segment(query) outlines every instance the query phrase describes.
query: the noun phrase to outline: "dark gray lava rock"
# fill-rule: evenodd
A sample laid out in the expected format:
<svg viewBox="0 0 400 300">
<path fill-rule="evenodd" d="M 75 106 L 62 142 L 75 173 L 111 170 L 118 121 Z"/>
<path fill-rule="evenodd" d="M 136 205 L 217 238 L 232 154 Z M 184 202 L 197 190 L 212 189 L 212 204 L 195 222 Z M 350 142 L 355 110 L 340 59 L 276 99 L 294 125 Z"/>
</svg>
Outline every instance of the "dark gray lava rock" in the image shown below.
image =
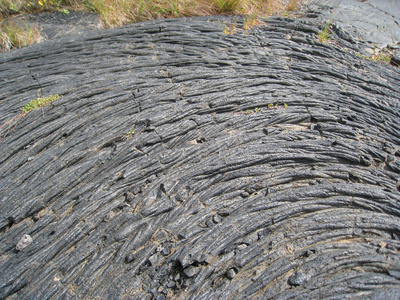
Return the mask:
<svg viewBox="0 0 400 300">
<path fill-rule="evenodd" d="M 184 269 L 184 273 L 188 278 L 193 277 L 198 274 L 199 270 L 199 269 L 193 266 L 190 266 Z"/>
<path fill-rule="evenodd" d="M 308 279 L 306 274 L 302 272 L 294 272 L 289 278 L 289 279 L 288 283 L 293 286 L 299 286 L 305 284 L 307 280 Z"/>
<path fill-rule="evenodd" d="M 229 279 L 233 279 L 236 275 L 237 273 L 235 269 L 233 268 L 232 268 L 228 270 L 226 274 L 226 275 Z"/>
<path fill-rule="evenodd" d="M 70 10 L 69 13 L 64 13 L 56 11 L 54 12 L 47 12 L 28 14 L 23 14 L 13 18 L 17 21 L 25 23 L 32 27 L 38 27 L 42 36 L 43 36 L 47 39 L 53 39 L 66 36 L 74 36 L 88 30 L 100 30 L 101 26 L 101 22 L 98 14 L 86 12 L 74 11 Z"/>
<path fill-rule="evenodd" d="M 365 60 L 342 49 L 346 45 L 358 48 L 336 34 L 335 44 L 325 45 L 316 41 L 319 27 L 309 20 L 270 18 L 264 26 L 230 35 L 223 34 L 220 22 L 234 22 L 234 18 L 203 17 L 197 18 L 160 20 L 52 40 L 0 55 L 0 205 L 0 299 L 149 299 L 158 297 L 188 299 L 240 299 L 263 298 L 298 299 L 345 298 L 382 291 L 392 295 L 399 284 L 395 263 L 399 256 L 400 193 L 398 183 L 400 176 L 400 72 L 395 67 Z M 58 93 L 61 97 L 50 105 L 21 116 L 20 107 L 37 98 L 39 93 L 44 97 Z M 27 231 L 36 241 L 21 251 L 15 251 L 15 244 Z M 286 280 L 298 268 L 312 271 L 312 283 L 299 273 L 288 282 L 302 288 L 292 288 Z"/>
</svg>

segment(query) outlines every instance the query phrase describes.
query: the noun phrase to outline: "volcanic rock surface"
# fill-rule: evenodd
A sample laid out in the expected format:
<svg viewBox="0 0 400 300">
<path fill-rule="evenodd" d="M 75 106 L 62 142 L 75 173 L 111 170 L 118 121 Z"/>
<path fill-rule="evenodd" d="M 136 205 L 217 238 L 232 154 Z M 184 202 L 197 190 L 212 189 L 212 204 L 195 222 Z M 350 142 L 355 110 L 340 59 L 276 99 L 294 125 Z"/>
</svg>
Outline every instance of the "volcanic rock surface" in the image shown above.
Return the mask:
<svg viewBox="0 0 400 300">
<path fill-rule="evenodd" d="M 318 42 L 316 36 L 320 29 L 308 20 L 269 18 L 266 24 L 248 31 L 224 34 L 220 24 L 230 21 L 221 17 L 160 20 L 53 40 L 0 55 L 0 120 L 1 124 L 0 159 L 0 299 L 7 299 L 290 299 L 367 297 L 377 299 L 398 297 L 400 293 L 400 183 L 400 71 L 392 66 L 363 59 L 354 54 L 358 46 L 338 30 L 330 46 Z M 43 97 L 58 94 L 62 96 L 50 105 L 21 116 L 19 108 L 39 95 Z M 22 249 L 15 246 L 26 233 L 34 240 Z"/>
<path fill-rule="evenodd" d="M 374 49 L 375 47 L 380 48 L 390 45 L 394 46 L 396 45 L 400 46 L 400 0 L 312 0 L 308 0 L 306 6 L 308 11 L 312 11 L 320 15 L 331 23 L 338 24 L 345 30 L 350 33 L 367 47 Z"/>
<path fill-rule="evenodd" d="M 75 11 L 71 11 L 67 14 L 57 11 L 52 12 L 45 12 L 19 15 L 13 18 L 17 22 L 26 24 L 31 27 L 36 28 L 40 31 L 41 36 L 45 39 L 54 39 L 66 36 L 75 36 L 85 31 L 96 30 L 101 29 L 101 23 L 99 15 L 94 13 Z"/>
</svg>

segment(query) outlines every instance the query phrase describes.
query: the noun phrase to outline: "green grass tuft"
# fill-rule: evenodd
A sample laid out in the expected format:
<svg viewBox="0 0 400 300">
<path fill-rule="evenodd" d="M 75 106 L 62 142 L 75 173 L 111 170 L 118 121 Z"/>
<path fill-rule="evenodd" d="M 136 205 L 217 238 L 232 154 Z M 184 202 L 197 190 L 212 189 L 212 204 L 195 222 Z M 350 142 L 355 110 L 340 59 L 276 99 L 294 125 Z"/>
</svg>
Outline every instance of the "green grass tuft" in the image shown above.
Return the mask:
<svg viewBox="0 0 400 300">
<path fill-rule="evenodd" d="M 330 39 L 331 41 L 331 30 L 330 32 L 331 21 L 328 21 L 325 26 L 323 30 L 318 33 L 318 40 L 322 43 L 327 43 Z"/>
<path fill-rule="evenodd" d="M 23 47 L 40 42 L 43 38 L 40 34 L 39 29 L 35 27 L 31 27 L 26 24 L 21 24 L 16 21 L 4 21 L 0 23 L 0 41 L 1 51 L 5 52 L 15 48 L 19 48 Z"/>
<path fill-rule="evenodd" d="M 292 12 L 295 11 L 300 4 L 299 2 L 301 1 L 297 0 L 290 0 L 287 6 L 287 10 L 288 12 Z"/>
<path fill-rule="evenodd" d="M 213 4 L 219 13 L 227 13 L 232 12 L 238 9 L 240 2 L 239 0 L 215 0 Z"/>
</svg>

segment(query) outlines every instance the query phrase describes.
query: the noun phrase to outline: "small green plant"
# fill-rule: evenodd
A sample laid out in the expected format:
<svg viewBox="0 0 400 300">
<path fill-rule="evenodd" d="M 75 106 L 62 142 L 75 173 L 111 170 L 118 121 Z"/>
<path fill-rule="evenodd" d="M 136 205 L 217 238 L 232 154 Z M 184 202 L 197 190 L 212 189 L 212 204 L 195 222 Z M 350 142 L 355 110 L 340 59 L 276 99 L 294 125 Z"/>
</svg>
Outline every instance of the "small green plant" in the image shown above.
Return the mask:
<svg viewBox="0 0 400 300">
<path fill-rule="evenodd" d="M 257 13 L 253 13 L 252 15 L 248 17 L 244 17 L 244 23 L 243 28 L 244 30 L 248 30 L 256 26 L 259 26 L 265 23 L 259 19 L 259 17 Z"/>
<path fill-rule="evenodd" d="M 328 21 L 323 29 L 323 30 L 318 33 L 318 40 L 322 43 L 327 43 L 330 39 L 331 41 L 331 33 L 330 28 L 331 24 L 331 20 L 329 21 Z"/>
<path fill-rule="evenodd" d="M 129 131 L 125 134 L 131 136 L 135 134 L 136 134 L 136 130 L 134 129 L 133 129 Z"/>
<path fill-rule="evenodd" d="M 373 53 L 371 57 L 372 60 L 377 61 L 384 61 L 390 63 L 391 57 L 390 53 L 386 52 L 385 51 L 378 48 L 377 48 L 375 44 L 374 47 Z"/>
<path fill-rule="evenodd" d="M 220 23 L 223 30 L 223 33 L 226 34 L 232 34 L 236 33 L 238 29 L 237 26 L 237 21 L 236 19 L 232 25 L 226 25 L 221 22 Z"/>
<path fill-rule="evenodd" d="M 109 9 L 105 2 L 102 0 L 85 0 L 84 2 L 87 8 L 91 11 L 100 15 L 103 19 L 104 20 L 107 16 L 109 13 Z"/>
<path fill-rule="evenodd" d="M 357 53 L 353 53 L 358 57 L 359 57 L 363 59 L 369 60 L 370 58 L 365 55 L 363 55 L 359 53 L 355 52 Z"/>
<path fill-rule="evenodd" d="M 27 113 L 38 108 L 45 106 L 53 102 L 59 98 L 60 96 L 58 94 L 43 98 L 38 98 L 29 102 L 29 103 L 19 109 L 25 114 Z"/>
<path fill-rule="evenodd" d="M 10 10 L 16 13 L 19 13 L 19 9 L 18 8 L 15 4 L 11 3 L 10 2 L 9 8 Z"/>
<path fill-rule="evenodd" d="M 17 14 L 19 13 L 21 9 L 22 3 L 18 3 L 21 1 L 9 0 L 0 0 L 0 15 L 3 14 L 7 15 L 8 14 Z"/>
<path fill-rule="evenodd" d="M 8 121 L 0 125 L 0 141 L 7 136 L 7 134 L 15 129 L 19 122 L 25 115 L 31 111 L 43 106 L 47 105 L 56 100 L 60 97 L 58 94 L 43 98 L 38 98 L 29 102 L 29 103 L 19 109 L 23 111 L 12 118 Z"/>
<path fill-rule="evenodd" d="M 370 56 L 363 55 L 359 53 L 355 53 L 355 55 L 365 60 L 372 60 L 376 62 L 382 62 L 390 63 L 391 58 L 391 54 L 387 51 L 384 50 L 386 49 L 380 49 L 375 46 L 374 45 L 374 49 L 372 55 Z"/>
<path fill-rule="evenodd" d="M 65 15 L 69 14 L 70 13 L 69 10 L 68 10 L 64 8 L 60 8 L 59 10 L 58 8 L 58 11 Z"/>
</svg>

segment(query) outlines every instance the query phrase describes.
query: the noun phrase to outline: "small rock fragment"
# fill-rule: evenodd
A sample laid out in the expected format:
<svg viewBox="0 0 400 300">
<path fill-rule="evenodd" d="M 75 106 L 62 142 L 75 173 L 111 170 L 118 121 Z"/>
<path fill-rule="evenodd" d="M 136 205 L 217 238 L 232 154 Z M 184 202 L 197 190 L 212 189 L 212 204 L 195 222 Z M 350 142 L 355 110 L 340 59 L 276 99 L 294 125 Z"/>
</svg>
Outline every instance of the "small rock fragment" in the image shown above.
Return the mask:
<svg viewBox="0 0 400 300">
<path fill-rule="evenodd" d="M 251 195 L 247 192 L 242 192 L 241 195 L 242 198 L 246 198 L 250 196 Z"/>
<path fill-rule="evenodd" d="M 218 213 L 221 217 L 226 217 L 230 215 L 230 211 L 226 209 L 221 209 L 223 210 L 219 210 Z"/>
<path fill-rule="evenodd" d="M 135 196 L 134 195 L 132 192 L 127 191 L 125 194 L 125 200 L 127 203 L 131 203 L 134 199 Z"/>
<path fill-rule="evenodd" d="M 170 288 L 172 288 L 176 286 L 175 282 L 174 281 L 170 281 L 167 283 L 167 287 Z"/>
<path fill-rule="evenodd" d="M 393 277 L 397 279 L 400 279 L 400 271 L 392 270 L 388 270 L 388 274 Z"/>
<path fill-rule="evenodd" d="M 142 192 L 142 187 L 139 186 L 135 186 L 133 189 L 133 194 L 136 195 Z"/>
<path fill-rule="evenodd" d="M 294 272 L 289 278 L 289 282 L 288 280 L 289 285 L 294 286 L 299 286 L 305 284 L 307 280 L 307 275 L 301 272 Z"/>
<path fill-rule="evenodd" d="M 149 260 L 150 264 L 153 266 L 157 265 L 159 260 L 156 254 L 151 256 L 150 256 L 148 260 Z"/>
<path fill-rule="evenodd" d="M 228 270 L 226 274 L 226 275 L 229 279 L 233 279 L 236 275 L 237 273 L 235 269 L 233 268 L 232 268 Z"/>
<path fill-rule="evenodd" d="M 40 213 L 35 213 L 33 216 L 33 219 L 36 223 L 40 218 Z"/>
<path fill-rule="evenodd" d="M 170 251 L 168 247 L 164 247 L 162 251 L 162 253 L 164 256 L 168 256 L 170 253 Z"/>
<path fill-rule="evenodd" d="M 248 245 L 243 243 L 241 244 L 240 244 L 237 246 L 237 250 L 241 250 L 245 249 Z"/>
<path fill-rule="evenodd" d="M 205 223 L 206 226 L 209 227 L 213 227 L 214 225 L 214 224 L 211 220 L 207 220 Z"/>
<path fill-rule="evenodd" d="M 125 256 L 125 261 L 126 263 L 130 263 L 134 261 L 135 259 L 135 255 L 132 253 L 130 253 Z"/>
<path fill-rule="evenodd" d="M 20 239 L 16 246 L 16 250 L 20 251 L 26 247 L 33 242 L 33 240 L 30 235 L 26 234 Z"/>
<path fill-rule="evenodd" d="M 214 223 L 218 223 L 222 221 L 222 217 L 221 216 L 217 214 L 218 215 L 214 215 L 213 217 L 213 221 Z"/>
<path fill-rule="evenodd" d="M 156 180 L 157 178 L 157 176 L 153 174 L 152 176 L 151 174 L 151 176 L 147 178 L 146 183 L 150 183 Z"/>
<path fill-rule="evenodd" d="M 117 207 L 120 209 L 123 209 L 125 207 L 130 207 L 130 205 L 129 204 L 125 202 L 121 202 L 120 205 L 119 203 Z"/>
<path fill-rule="evenodd" d="M 199 273 L 199 269 L 193 266 L 190 266 L 185 269 L 184 270 L 185 275 L 190 278 L 193 277 Z"/>
<path fill-rule="evenodd" d="M 400 56 L 396 56 L 394 55 L 391 57 L 390 64 L 398 67 L 399 65 L 400 67 Z"/>
</svg>

